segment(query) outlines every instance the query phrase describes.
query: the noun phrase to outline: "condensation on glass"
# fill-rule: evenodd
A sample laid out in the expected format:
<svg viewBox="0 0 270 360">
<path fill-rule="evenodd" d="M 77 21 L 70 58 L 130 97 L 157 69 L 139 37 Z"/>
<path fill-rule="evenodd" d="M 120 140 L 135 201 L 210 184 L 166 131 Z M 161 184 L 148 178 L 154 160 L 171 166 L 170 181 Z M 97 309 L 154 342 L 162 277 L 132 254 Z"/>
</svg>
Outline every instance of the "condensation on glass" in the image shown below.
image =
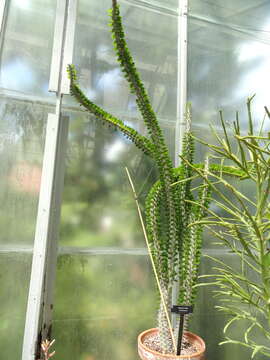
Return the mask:
<svg viewBox="0 0 270 360">
<path fill-rule="evenodd" d="M 0 49 L 0 192 L 0 243 L 1 293 L 0 297 L 1 317 L 0 327 L 1 347 L 1 358 L 20 360 L 21 356 L 26 307 L 30 277 L 32 254 L 39 194 L 47 115 L 51 108 L 50 102 L 44 102 L 48 95 L 48 84 L 54 20 L 54 1 L 50 0 L 37 1 L 31 0 L 20 1 L 16 0 L 10 0 L 7 5 L 2 39 L 3 43 Z"/>
<path fill-rule="evenodd" d="M 148 257 L 141 251 L 127 253 L 100 249 L 98 253 L 92 250 L 82 252 L 74 249 L 65 255 L 64 250 L 58 257 L 58 273 L 56 287 L 56 299 L 53 329 L 54 337 L 62 341 L 57 346 L 58 356 L 67 359 L 79 359 L 83 360 L 100 358 L 105 359 L 137 359 L 136 350 L 136 342 L 137 334 L 144 329 L 152 326 L 159 300 L 154 295 L 154 282 Z"/>
<path fill-rule="evenodd" d="M 221 109 L 225 110 L 224 114 L 229 126 L 232 126 L 232 122 L 235 118 L 235 113 L 238 109 L 242 127 L 247 125 L 246 99 L 254 94 L 253 109 L 256 123 L 259 125 L 263 117 L 264 111 L 264 105 L 269 105 L 269 100 L 267 86 L 265 79 L 269 63 L 270 50 L 269 39 L 270 15 L 269 17 L 270 3 L 262 1 L 229 1 L 223 2 L 219 1 L 211 2 L 190 0 L 189 38 L 188 69 L 188 78 L 189 98 L 193 106 L 193 123 L 196 129 L 206 129 L 204 135 L 212 138 L 208 130 L 208 123 L 213 122 L 218 129 L 220 125 L 217 111 Z"/>
<path fill-rule="evenodd" d="M 48 97 L 48 86 L 52 47 L 55 10 L 55 1 L 51 0 L 10 0 L 8 7 L 8 11 L 5 29 L 5 34 L 1 54 L 0 87 L 8 91 L 13 91 L 17 93 L 28 94 L 44 97 Z"/>
</svg>

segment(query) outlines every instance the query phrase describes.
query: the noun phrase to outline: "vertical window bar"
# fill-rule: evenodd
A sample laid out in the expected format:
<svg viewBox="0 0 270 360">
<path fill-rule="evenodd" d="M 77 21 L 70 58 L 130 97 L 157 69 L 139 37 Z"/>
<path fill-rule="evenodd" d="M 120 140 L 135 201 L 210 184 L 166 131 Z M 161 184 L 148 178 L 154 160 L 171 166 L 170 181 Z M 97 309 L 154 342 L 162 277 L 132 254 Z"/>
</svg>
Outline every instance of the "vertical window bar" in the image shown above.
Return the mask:
<svg viewBox="0 0 270 360">
<path fill-rule="evenodd" d="M 59 127 L 58 148 L 56 152 L 56 159 L 55 159 L 57 171 L 55 171 L 55 175 L 53 189 L 53 198 L 50 218 L 51 216 L 50 223 L 51 225 L 49 229 L 48 240 L 47 258 L 46 263 L 44 286 L 44 295 L 42 304 L 41 323 L 41 339 L 49 339 L 51 335 L 52 320 L 54 291 L 54 286 L 56 274 L 58 242 L 58 238 L 60 219 L 62 197 L 64 182 L 65 162 L 69 122 L 69 117 L 60 114 Z"/>
<path fill-rule="evenodd" d="M 61 85 L 61 93 L 66 95 L 70 94 L 70 82 L 67 76 L 67 65 L 72 63 L 73 52 L 75 32 L 76 20 L 77 14 L 78 0 L 70 0 L 68 6 L 68 12 L 66 32 L 64 50 L 63 63 L 63 67 Z"/>
<path fill-rule="evenodd" d="M 182 140 L 185 129 L 186 124 L 185 119 L 185 114 L 187 99 L 187 27 L 188 5 L 188 0 L 179 0 L 178 11 L 178 52 L 177 59 L 178 63 L 177 86 L 177 115 L 175 133 L 175 167 L 180 166 L 180 160 L 179 155 L 182 150 Z M 178 299 L 179 287 L 178 281 L 173 284 L 172 295 L 172 301 L 173 305 L 177 304 Z M 177 316 L 173 312 L 172 317 L 172 325 L 175 329 L 177 325 Z"/>
<path fill-rule="evenodd" d="M 8 0 L 0 0 L 0 33 L 2 37 L 2 33 L 4 30 L 5 24 L 5 20 L 7 9 L 8 5 L 7 7 Z"/>
<path fill-rule="evenodd" d="M 68 130 L 68 119 L 61 116 L 63 91 L 62 93 L 62 82 L 64 78 L 67 87 L 66 68 L 63 59 L 72 63 L 73 43 L 76 19 L 77 0 L 58 0 L 55 26 L 53 52 L 52 56 L 50 80 L 50 91 L 56 92 L 56 109 L 55 114 L 48 114 L 48 116 L 41 185 L 37 218 L 35 239 L 33 253 L 32 268 L 25 326 L 22 360 L 34 360 L 40 358 L 40 345 L 41 341 L 50 336 L 52 311 L 53 305 L 53 291 L 55 279 L 57 256 L 57 239 L 60 216 L 61 198 L 64 176 L 64 164 Z"/>
<path fill-rule="evenodd" d="M 0 68 L 1 66 L 2 51 L 3 45 L 4 35 L 5 31 L 6 21 L 8 10 L 9 0 L 0 0 Z M 1 70 L 0 72 L 0 78 L 1 76 Z M 1 77 L 0 80 L 1 82 Z"/>
<path fill-rule="evenodd" d="M 0 34 L 2 34 L 4 28 L 4 24 L 5 20 L 4 22 L 7 6 L 7 0 L 1 0 L 0 3 Z"/>
<path fill-rule="evenodd" d="M 60 212 L 57 208 L 61 206 L 55 202 L 58 198 L 57 191 L 59 188 L 56 183 L 57 178 L 63 178 L 63 174 L 59 174 L 59 154 L 63 154 L 63 146 L 65 133 L 61 132 L 63 119 L 57 114 L 48 114 L 48 116 L 42 174 L 37 220 L 35 237 L 33 253 L 31 278 L 28 299 L 25 328 L 23 348 L 22 360 L 35 360 L 39 345 L 37 340 L 41 338 L 41 329 L 44 323 L 42 317 L 45 306 L 44 302 L 45 279 L 49 268 L 49 264 L 56 254 L 49 253 L 49 250 L 55 249 L 55 245 L 51 243 L 55 240 L 55 233 L 57 225 L 54 216 Z"/>
<path fill-rule="evenodd" d="M 51 69 L 49 83 L 49 91 L 54 92 L 58 92 L 60 73 L 61 75 L 61 67 L 63 47 L 63 40 L 65 35 L 66 15 L 67 0 L 57 0 L 56 15 L 53 47 L 52 54 Z"/>
<path fill-rule="evenodd" d="M 177 88 L 177 119 L 176 123 L 175 146 L 175 166 L 179 166 L 180 162 L 179 155 L 181 153 L 182 145 L 182 137 L 184 133 L 185 129 L 185 114 L 187 99 L 187 28 L 188 6 L 188 0 L 179 0 L 178 12 L 178 65 Z"/>
</svg>

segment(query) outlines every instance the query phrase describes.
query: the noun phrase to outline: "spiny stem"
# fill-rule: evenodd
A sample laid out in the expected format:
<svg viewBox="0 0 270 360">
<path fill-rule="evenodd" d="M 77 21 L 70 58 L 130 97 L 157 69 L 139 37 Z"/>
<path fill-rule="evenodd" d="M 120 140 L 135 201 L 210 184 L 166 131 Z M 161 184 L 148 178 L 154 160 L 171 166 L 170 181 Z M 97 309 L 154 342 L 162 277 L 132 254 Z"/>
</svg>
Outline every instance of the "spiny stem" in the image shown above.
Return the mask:
<svg viewBox="0 0 270 360">
<path fill-rule="evenodd" d="M 175 340 L 171 323 L 169 314 L 168 313 L 167 307 L 162 290 L 154 260 L 152 254 L 152 253 L 149 242 L 141 211 L 138 200 L 135 188 L 128 169 L 126 166 L 125 168 L 128 178 L 133 194 L 136 203 L 137 209 L 143 232 L 149 255 L 154 273 L 156 281 L 160 295 L 163 306 L 164 312 L 165 312 L 168 325 L 172 339 L 174 350 L 176 355 L 176 353 L 177 349 Z"/>
</svg>

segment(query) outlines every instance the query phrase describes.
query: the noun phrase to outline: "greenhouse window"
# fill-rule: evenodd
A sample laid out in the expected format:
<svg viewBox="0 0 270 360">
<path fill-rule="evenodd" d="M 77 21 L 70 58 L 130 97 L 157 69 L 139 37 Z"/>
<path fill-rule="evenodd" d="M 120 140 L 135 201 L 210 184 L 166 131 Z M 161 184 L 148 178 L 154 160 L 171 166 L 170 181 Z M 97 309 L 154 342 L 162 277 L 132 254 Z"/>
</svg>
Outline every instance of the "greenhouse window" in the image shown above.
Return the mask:
<svg viewBox="0 0 270 360">
<path fill-rule="evenodd" d="M 81 89 L 95 104 L 120 118 L 129 126 L 146 136 L 147 130 L 137 108 L 135 95 L 130 93 L 128 84 L 117 61 L 112 42 L 107 11 L 111 6 L 111 0 L 1 0 L 0 5 L 0 154 L 1 164 L 0 175 L 1 225 L 0 248 L 1 288 L 1 357 L 9 359 L 35 360 L 41 358 L 41 340 L 55 339 L 56 359 L 72 360 L 117 359 L 137 359 L 136 338 L 138 333 L 154 325 L 158 303 L 152 268 L 125 168 L 129 169 L 142 203 L 157 177 L 157 170 L 152 161 L 119 132 L 100 123 L 70 96 L 70 80 L 67 74 L 67 64 L 75 64 Z M 118 0 L 128 44 L 164 134 L 174 166 L 178 167 L 183 146 L 182 138 L 186 127 L 186 102 L 192 103 L 192 132 L 208 142 L 214 141 L 209 126 L 210 122 L 219 135 L 222 131 L 217 114 L 220 106 L 229 120 L 238 109 L 241 123 L 247 128 L 244 105 L 247 97 L 256 92 L 253 104 L 254 117 L 263 117 L 264 106 L 269 104 L 266 78 L 269 64 L 269 2 L 261 0 L 208 1 L 200 0 Z M 215 310 L 216 301 L 208 288 L 201 288 L 192 326 L 207 341 L 208 355 L 225 360 L 248 356 L 248 350 L 229 347 L 218 347 L 225 318 Z M 204 254 L 212 255 L 234 266 L 236 262 L 234 255 L 216 248 L 212 234 L 206 231 L 203 249 Z M 195 162 L 203 162 L 206 152 L 202 145 L 198 145 Z M 211 269 L 210 259 L 203 258 L 201 271 L 208 274 Z M 178 283 L 174 283 L 173 303 L 177 302 Z M 177 326 L 178 317 L 173 315 L 173 327 Z M 228 120 L 228 135 L 233 136 Z"/>
</svg>

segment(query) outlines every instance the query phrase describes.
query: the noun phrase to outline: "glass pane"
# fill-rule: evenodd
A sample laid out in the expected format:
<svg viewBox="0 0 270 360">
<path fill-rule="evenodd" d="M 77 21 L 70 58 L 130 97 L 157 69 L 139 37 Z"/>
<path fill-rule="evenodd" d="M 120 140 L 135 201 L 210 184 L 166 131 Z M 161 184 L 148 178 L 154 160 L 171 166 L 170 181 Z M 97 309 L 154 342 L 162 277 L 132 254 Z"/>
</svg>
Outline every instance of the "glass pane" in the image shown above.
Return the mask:
<svg viewBox="0 0 270 360">
<path fill-rule="evenodd" d="M 110 251 L 105 250 L 102 254 L 89 251 L 83 255 L 74 253 L 58 256 L 57 288 L 56 295 L 57 300 L 54 311 L 53 337 L 57 339 L 56 345 L 57 357 L 67 360 L 109 359 L 114 360 L 137 359 L 136 348 L 136 342 L 138 334 L 145 329 L 152 327 L 155 322 L 155 312 L 157 308 L 157 298 L 154 294 L 154 282 L 148 256 L 141 255 L 141 251 L 137 251 L 137 255 L 128 254 L 110 255 Z"/>
<path fill-rule="evenodd" d="M 31 269 L 31 262 L 32 256 L 27 250 L 23 251 L 22 249 L 18 250 L 2 249 L 1 246 L 0 253 L 0 266 L 1 270 L 0 285 L 1 289 L 0 296 L 1 318 L 0 325 L 1 349 L 1 359 L 12 359 L 17 360 L 21 359 L 21 356 L 23 337 L 25 316 L 27 301 L 29 281 L 29 277 Z"/>
<path fill-rule="evenodd" d="M 238 109 L 242 128 L 247 125 L 247 120 L 246 99 L 256 93 L 256 95 L 253 101 L 253 111 L 255 122 L 259 127 L 264 115 L 264 105 L 269 106 L 269 101 L 267 85 L 265 81 L 265 75 L 268 71 L 268 66 L 270 55 L 270 48 L 269 44 L 259 37 L 257 31 L 243 34 L 240 30 L 232 29 L 225 26 L 194 19 L 189 22 L 188 77 L 189 97 L 193 107 L 193 121 L 195 125 L 199 127 L 208 128 L 210 122 L 214 123 L 218 128 L 220 125 L 218 110 L 224 110 L 224 117 L 229 130 L 235 118 L 235 113 Z M 265 125 L 269 128 L 269 124 Z"/>
<path fill-rule="evenodd" d="M 54 19 L 56 3 L 54 0 L 11 0 L 9 6 L 6 28 L 1 56 L 0 87 L 2 91 L 12 90 L 17 92 L 31 94 L 39 96 L 49 96 L 48 87 L 54 27 Z"/>
<path fill-rule="evenodd" d="M 144 246 L 144 240 L 134 200 L 125 170 L 125 165 L 130 169 L 142 205 L 151 184 L 155 181 L 157 174 L 152 162 L 148 157 L 142 155 L 141 151 L 137 150 L 126 138 L 117 132 L 111 130 L 83 113 L 76 112 L 72 116 L 67 153 L 68 159 L 66 168 L 65 183 L 61 216 L 60 245 L 65 246 L 73 246 L 94 247 L 105 246 L 130 247 Z M 132 120 L 135 127 L 140 126 L 138 121 Z M 168 127 L 168 133 L 174 134 L 174 130 Z"/>
<path fill-rule="evenodd" d="M 55 2 L 51 0 L 41 1 L 27 0 L 23 1 L 9 0 L 6 25 L 0 57 L 0 121 L 0 201 L 2 205 L 0 209 L 0 265 L 2 274 L 1 279 L 1 286 L 0 305 L 2 310 L 0 330 L 1 342 L 1 357 L 16 360 L 21 359 L 22 346 L 32 258 L 32 250 L 34 239 L 37 210 L 39 195 L 47 116 L 49 111 L 53 110 L 49 104 L 44 105 L 43 100 L 48 91 L 48 84 L 54 20 Z M 34 101 L 32 96 L 38 96 L 40 101 Z"/>
<path fill-rule="evenodd" d="M 46 120 L 49 108 L 32 102 L 0 97 L 0 160 L 1 164 L 0 171 L 0 217 L 0 243 L 1 293 L 0 297 L 1 315 L 0 329 L 1 343 L 1 357 L 8 359 L 20 360 L 21 356 L 25 317 L 32 258 L 32 249 L 34 238 L 40 184 Z"/>
<path fill-rule="evenodd" d="M 175 11 L 178 9 L 179 1 L 180 0 L 166 0 L 166 2 L 161 0 L 142 0 L 143 5 L 146 7 L 148 6 L 153 8 L 154 9 L 160 10 L 164 12 L 166 12 L 166 10 L 171 10 Z M 129 0 L 129 2 L 133 2 L 136 3 L 136 0 Z"/>
<path fill-rule="evenodd" d="M 9 247 L 11 245 L 27 245 L 31 246 L 33 243 L 39 192 L 41 175 L 45 130 L 45 124 L 47 119 L 48 107 L 32 103 L 5 98 L 1 98 L 0 115 L 1 119 L 0 128 L 0 158 L 1 162 L 0 175 L 0 202 L 5 205 L 0 207 L 0 224 L 1 228 L 0 245 Z"/>
<path fill-rule="evenodd" d="M 136 64 L 151 98 L 154 108 L 162 120 L 175 122 L 176 112 L 177 68 L 177 17 L 155 12 L 145 7 L 123 2 L 120 7 L 129 47 L 134 56 Z M 119 68 L 113 48 L 107 11 L 111 5 L 110 1 L 101 0 L 92 2 L 81 0 L 79 5 L 74 54 L 74 62 L 77 66 L 80 84 L 93 101 L 119 116 L 125 115 L 131 117 L 138 117 L 134 96 L 130 94 L 128 85 Z"/>
<path fill-rule="evenodd" d="M 238 1 L 230 0 L 225 1 L 219 0 L 189 0 L 190 11 L 193 16 L 200 16 L 218 21 L 226 22 L 229 25 L 239 26 L 244 27 L 243 30 L 254 32 L 254 36 L 257 36 L 256 32 L 266 30 L 265 26 L 269 25 L 269 12 L 270 6 L 269 2 L 262 0 L 236 0 Z"/>
<path fill-rule="evenodd" d="M 150 159 L 137 150 L 127 139 L 117 132 L 111 130 L 83 112 L 71 112 L 67 107 L 67 112 L 72 116 L 68 147 L 68 155 L 62 211 L 60 242 L 61 246 L 105 246 L 130 247 L 144 246 L 144 241 L 135 206 L 125 171 L 125 165 L 131 170 L 142 204 L 150 186 L 156 179 L 156 171 Z M 123 3 L 121 9 L 130 47 L 151 97 L 154 106 L 158 113 L 171 153 L 174 153 L 175 120 L 176 116 L 177 58 L 177 18 L 129 4 Z M 113 49 L 106 9 L 110 7 L 110 1 L 95 1 L 91 3 L 80 0 L 77 23 L 74 60 L 78 70 L 80 83 L 90 98 L 109 111 L 117 115 L 128 124 L 141 132 L 145 133 L 143 122 L 136 109 L 134 96 L 129 95 L 128 85 L 120 72 Z M 153 23 L 160 25 L 153 31 Z M 70 97 L 66 102 L 73 102 Z"/>
<path fill-rule="evenodd" d="M 257 128 L 263 119 L 264 105 L 269 105 L 269 98 L 265 78 L 267 76 L 270 53 L 268 28 L 269 20 L 269 3 L 264 1 L 219 1 L 190 0 L 191 14 L 189 23 L 188 72 L 188 96 L 193 108 L 193 130 L 196 136 L 203 139 L 212 144 L 217 143 L 209 128 L 210 122 L 218 133 L 221 129 L 218 111 L 222 108 L 228 134 L 231 132 L 236 110 L 240 111 L 239 115 L 241 127 L 245 130 L 247 126 L 247 119 L 246 98 L 256 93 L 253 103 L 253 114 Z M 193 329 L 206 340 L 207 348 L 207 358 L 217 358 L 225 360 L 236 360 L 250 357 L 250 352 L 238 345 L 230 345 L 218 346 L 219 341 L 224 340 L 223 328 L 226 318 L 213 307 L 219 303 L 214 297 L 210 287 L 202 287 L 199 292 L 199 296 L 193 321 Z M 215 240 L 209 232 L 205 231 L 204 241 L 205 253 L 224 261 L 227 265 L 237 266 L 239 259 L 212 244 Z M 250 194 L 254 193 L 253 184 L 243 181 L 233 182 L 240 190 Z M 213 263 L 205 257 L 200 271 L 207 274 L 213 273 Z M 196 161 L 202 161 L 207 150 L 205 146 L 196 144 Z M 236 337 L 244 331 L 244 325 L 238 324 L 233 331 Z M 258 355 L 258 359 L 263 359 L 264 357 Z M 232 142 L 233 148 L 236 143 Z M 267 123 L 266 128 L 270 129 Z"/>
</svg>

